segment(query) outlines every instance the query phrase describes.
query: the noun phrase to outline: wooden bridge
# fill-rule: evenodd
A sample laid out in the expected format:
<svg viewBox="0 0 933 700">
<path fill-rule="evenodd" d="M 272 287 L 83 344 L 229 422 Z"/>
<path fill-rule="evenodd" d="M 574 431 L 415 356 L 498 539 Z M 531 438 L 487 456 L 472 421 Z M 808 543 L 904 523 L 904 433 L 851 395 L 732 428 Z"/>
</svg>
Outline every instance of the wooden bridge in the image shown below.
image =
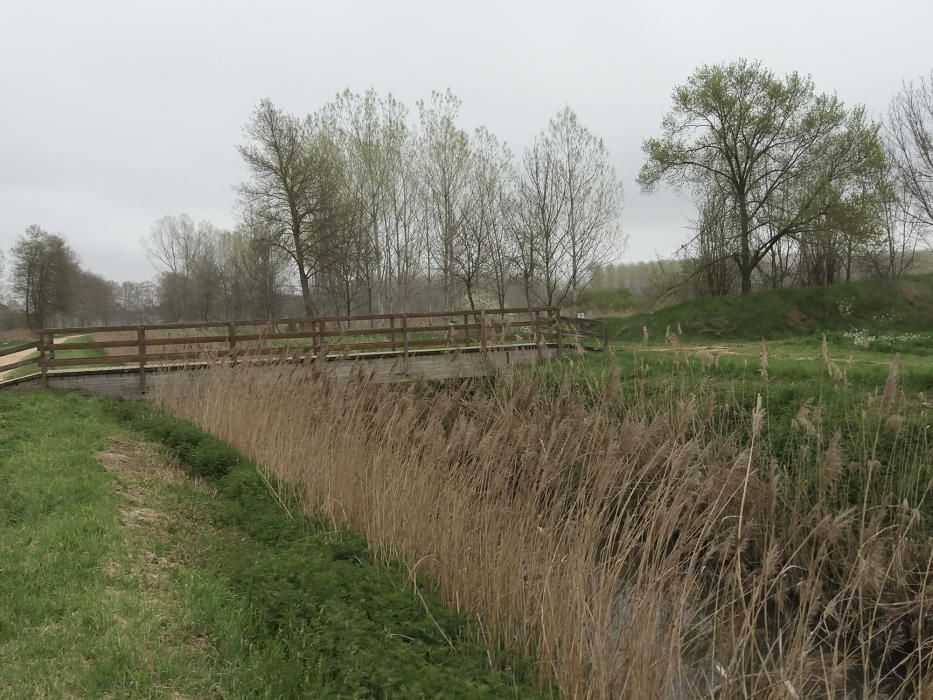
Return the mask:
<svg viewBox="0 0 933 700">
<path fill-rule="evenodd" d="M 561 316 L 559 307 L 543 307 L 379 314 L 267 320 L 250 320 L 42 329 L 34 341 L 0 350 L 0 389 L 64 388 L 124 396 L 139 396 L 161 383 L 179 380 L 179 372 L 194 372 L 219 364 L 260 366 L 288 364 L 314 364 L 338 375 L 348 375 L 363 363 L 377 381 L 406 381 L 417 378 L 444 379 L 492 374 L 507 366 L 532 363 L 573 350 L 602 350 L 607 346 L 606 322 Z"/>
</svg>

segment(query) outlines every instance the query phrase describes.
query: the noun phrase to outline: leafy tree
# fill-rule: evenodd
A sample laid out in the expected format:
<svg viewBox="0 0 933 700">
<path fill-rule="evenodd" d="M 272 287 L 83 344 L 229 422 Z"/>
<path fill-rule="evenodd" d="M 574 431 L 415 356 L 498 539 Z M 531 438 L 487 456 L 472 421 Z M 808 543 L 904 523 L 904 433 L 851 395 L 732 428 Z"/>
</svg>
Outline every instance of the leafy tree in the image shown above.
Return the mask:
<svg viewBox="0 0 933 700">
<path fill-rule="evenodd" d="M 298 274 L 304 309 L 307 315 L 313 315 L 315 310 L 312 295 L 312 281 L 326 266 L 333 253 L 333 243 L 341 221 L 345 190 L 340 163 L 331 140 L 321 127 L 321 120 L 311 117 L 301 121 L 276 107 L 265 99 L 256 109 L 244 129 L 249 142 L 238 149 L 251 174 L 251 180 L 241 185 L 240 192 L 251 216 L 262 220 L 270 237 L 269 243 L 278 247 L 293 261 Z"/>
<path fill-rule="evenodd" d="M 759 63 L 740 60 L 733 63 L 700 67 L 685 84 L 674 89 L 672 107 L 662 120 L 662 136 L 646 140 L 642 146 L 647 158 L 639 175 L 639 184 L 648 193 L 663 180 L 676 187 L 691 187 L 700 198 L 713 191 L 726 196 L 734 213 L 735 225 L 727 252 L 738 270 L 742 294 L 751 292 L 753 273 L 774 246 L 787 237 L 803 240 L 821 225 L 838 201 L 830 192 L 845 196 L 861 181 L 885 166 L 878 126 L 867 118 L 863 107 L 848 109 L 834 96 L 816 93 L 812 80 L 793 72 L 781 80 Z"/>
<path fill-rule="evenodd" d="M 48 233 L 37 225 L 30 225 L 13 246 L 12 290 L 15 298 L 22 304 L 30 328 L 43 328 L 50 322 L 52 314 L 69 310 L 72 298 L 72 284 L 79 271 L 76 254 L 60 236 Z"/>
</svg>

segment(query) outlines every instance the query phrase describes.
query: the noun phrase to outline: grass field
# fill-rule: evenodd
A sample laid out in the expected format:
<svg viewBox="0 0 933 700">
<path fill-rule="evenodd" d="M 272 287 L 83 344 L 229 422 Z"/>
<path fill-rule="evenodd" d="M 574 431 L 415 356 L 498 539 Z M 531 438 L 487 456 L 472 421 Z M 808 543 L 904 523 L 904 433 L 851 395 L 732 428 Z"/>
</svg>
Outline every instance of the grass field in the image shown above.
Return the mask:
<svg viewBox="0 0 933 700">
<path fill-rule="evenodd" d="M 465 619 L 440 607 L 426 579 L 416 592 L 398 567 L 376 568 L 361 536 L 282 510 L 254 466 L 231 449 L 187 425 L 141 406 L 52 392 L 0 396 L 0 698 L 51 697 L 532 697 L 537 694 L 521 681 L 520 664 L 491 674 L 486 650 L 466 634 Z"/>
<path fill-rule="evenodd" d="M 18 345 L 23 344 L 30 341 L 24 338 L 15 338 L 7 340 L 0 340 L 0 350 L 1 350 Z"/>
</svg>

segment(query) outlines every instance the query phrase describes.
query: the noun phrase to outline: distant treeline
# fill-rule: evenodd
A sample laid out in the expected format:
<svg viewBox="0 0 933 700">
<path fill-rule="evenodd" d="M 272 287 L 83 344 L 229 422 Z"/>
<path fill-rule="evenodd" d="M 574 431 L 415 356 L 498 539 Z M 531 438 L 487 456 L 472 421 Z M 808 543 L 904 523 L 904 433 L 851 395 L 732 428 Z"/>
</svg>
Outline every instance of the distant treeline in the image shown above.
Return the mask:
<svg viewBox="0 0 933 700">
<path fill-rule="evenodd" d="M 343 92 L 311 115 L 290 115 L 266 100 L 249 116 L 239 151 L 250 177 L 238 186 L 237 223 L 231 231 L 180 214 L 156 220 L 145 242 L 157 274 L 153 281 L 113 283 L 85 269 L 63 237 L 31 225 L 10 250 L 7 304 L 0 319 L 5 326 L 217 319 L 541 304 L 615 312 L 685 298 L 749 293 L 757 288 L 823 285 L 865 277 L 890 278 L 916 270 L 933 238 L 933 74 L 900 88 L 883 123 L 872 120 L 862 106 L 847 107 L 835 95 L 817 92 L 811 78 L 792 73 L 780 78 L 757 62 L 741 61 L 699 68 L 675 90 L 659 136 L 644 141 L 645 160 L 638 179 L 645 193 L 664 183 L 692 195 L 697 207 L 692 234 L 669 260 L 619 265 L 626 241 L 621 228 L 622 188 L 603 141 L 583 125 L 570 107 L 562 109 L 518 156 L 484 126 L 469 133 L 458 125 L 460 101 L 448 91 L 418 102 L 413 113 L 390 94 Z"/>
</svg>

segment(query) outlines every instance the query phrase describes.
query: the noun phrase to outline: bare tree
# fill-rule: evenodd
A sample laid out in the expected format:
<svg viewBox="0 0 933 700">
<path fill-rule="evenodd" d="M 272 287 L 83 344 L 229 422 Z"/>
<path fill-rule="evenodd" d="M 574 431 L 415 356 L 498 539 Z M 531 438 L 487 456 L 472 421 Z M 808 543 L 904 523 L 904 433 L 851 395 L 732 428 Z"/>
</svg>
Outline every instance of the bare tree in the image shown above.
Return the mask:
<svg viewBox="0 0 933 700">
<path fill-rule="evenodd" d="M 250 143 L 239 147 L 239 153 L 252 173 L 252 180 L 239 186 L 241 195 L 254 216 L 263 220 L 271 242 L 287 254 L 294 264 L 298 274 L 305 314 L 313 315 L 312 278 L 320 269 L 322 222 L 317 220 L 328 216 L 329 202 L 321 200 L 327 189 L 326 179 L 333 174 L 332 164 L 320 150 L 321 143 L 315 141 L 311 132 L 313 121 L 309 119 L 303 122 L 277 108 L 269 100 L 263 100 L 254 112 L 244 130 Z"/>
<path fill-rule="evenodd" d="M 560 302 L 569 288 L 569 272 L 561 255 L 565 247 L 566 229 L 563 225 L 565 201 L 560 159 L 548 133 L 543 133 L 536 137 L 532 146 L 526 150 L 522 159 L 516 190 L 516 203 L 512 226 L 518 251 L 518 264 L 523 283 L 526 301 L 530 306 L 534 298 L 550 305 Z"/>
<path fill-rule="evenodd" d="M 560 253 L 566 258 L 569 266 L 569 290 L 572 303 L 576 303 L 580 292 L 589 282 L 596 267 L 610 262 L 621 252 L 624 242 L 619 224 L 622 196 L 622 186 L 609 159 L 608 151 L 603 142 L 580 123 L 574 111 L 566 106 L 549 124 L 549 140 L 559 159 L 563 190 L 564 234 L 561 238 L 565 250 Z"/>
<path fill-rule="evenodd" d="M 449 90 L 444 93 L 433 93 L 430 102 L 418 102 L 422 133 L 421 158 L 422 189 L 430 225 L 428 244 L 428 264 L 435 267 L 441 276 L 445 309 L 450 308 L 455 300 L 454 280 L 454 245 L 463 223 L 471 162 L 468 135 L 455 124 L 462 103 Z"/>
<path fill-rule="evenodd" d="M 889 154 L 896 166 L 901 182 L 905 212 L 928 231 L 933 231 L 933 72 L 916 83 L 906 83 L 891 103 L 887 128 L 887 141 Z"/>
<path fill-rule="evenodd" d="M 387 286 L 392 292 L 388 300 L 390 308 L 408 311 L 415 281 L 421 270 L 421 263 L 426 253 L 428 230 L 428 214 L 424 206 L 417 153 L 418 144 L 409 132 L 401 145 L 394 167 L 394 175 L 388 195 L 391 209 L 391 223 L 387 232 L 386 260 Z"/>
<path fill-rule="evenodd" d="M 709 192 L 701 206 L 696 224 L 696 234 L 691 243 L 682 249 L 686 258 L 685 262 L 698 296 L 723 296 L 733 293 L 736 279 L 735 269 L 731 259 L 730 239 L 734 226 L 734 212 L 730 205 L 729 197 L 717 192 Z"/>
<path fill-rule="evenodd" d="M 903 179 L 897 176 L 897 170 L 893 168 L 876 185 L 878 205 L 878 235 L 869 240 L 863 248 L 862 264 L 872 276 L 880 278 L 893 278 L 898 277 L 909 271 L 915 261 L 918 248 L 929 245 L 930 238 L 920 218 L 911 213 L 912 197 Z"/>
<path fill-rule="evenodd" d="M 146 243 L 147 252 L 154 265 L 160 270 L 159 281 L 159 294 L 161 307 L 166 317 L 174 320 L 199 318 L 206 320 L 212 315 L 218 295 L 216 291 L 219 281 L 216 241 L 220 231 L 207 221 L 196 226 L 189 216 L 183 215 L 162 217 L 154 223 Z"/>
<path fill-rule="evenodd" d="M 72 298 L 70 306 L 70 315 L 75 325 L 89 326 L 110 324 L 117 312 L 117 296 L 114 284 L 100 275 L 86 270 L 78 269 L 72 277 Z"/>
<path fill-rule="evenodd" d="M 452 274 L 462 285 L 471 309 L 475 309 L 477 293 L 486 280 L 492 276 L 501 305 L 504 295 L 504 252 L 500 245 L 505 236 L 503 190 L 509 174 L 510 151 L 487 129 L 481 126 L 474 134 L 467 195 L 462 206 L 461 224 L 454 234 L 452 256 Z"/>
</svg>

